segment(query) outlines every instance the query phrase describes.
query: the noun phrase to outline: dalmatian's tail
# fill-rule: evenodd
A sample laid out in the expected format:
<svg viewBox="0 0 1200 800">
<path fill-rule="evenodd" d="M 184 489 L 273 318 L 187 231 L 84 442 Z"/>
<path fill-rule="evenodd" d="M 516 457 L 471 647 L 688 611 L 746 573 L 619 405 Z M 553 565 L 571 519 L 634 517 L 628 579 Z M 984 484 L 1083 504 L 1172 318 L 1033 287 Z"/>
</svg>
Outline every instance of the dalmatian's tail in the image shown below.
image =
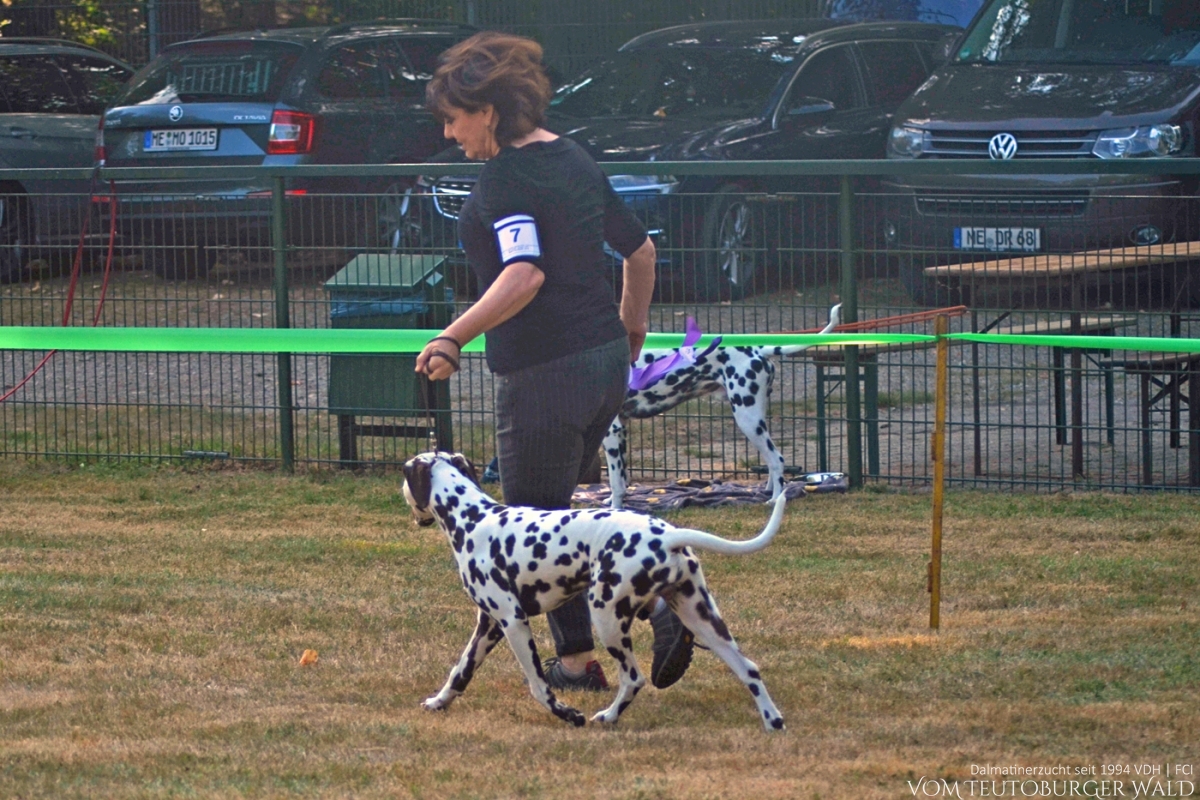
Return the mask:
<svg viewBox="0 0 1200 800">
<path fill-rule="evenodd" d="M 840 311 L 843 304 L 839 303 L 831 308 L 827 325 L 820 332 L 821 334 L 830 333 L 840 324 Z M 782 346 L 770 348 L 768 352 L 771 355 L 786 356 L 793 355 L 806 349 L 811 345 L 794 345 L 792 346 Z"/>
<path fill-rule="evenodd" d="M 772 540 L 781 526 L 787 498 L 785 493 L 781 493 L 774 503 L 774 508 L 770 519 L 761 533 L 752 539 L 741 541 L 732 541 L 702 531 L 691 529 L 677 529 L 666 532 L 663 536 L 663 545 L 672 550 L 683 547 L 691 547 L 727 555 L 736 555 L 749 554 L 764 549 Z"/>
</svg>

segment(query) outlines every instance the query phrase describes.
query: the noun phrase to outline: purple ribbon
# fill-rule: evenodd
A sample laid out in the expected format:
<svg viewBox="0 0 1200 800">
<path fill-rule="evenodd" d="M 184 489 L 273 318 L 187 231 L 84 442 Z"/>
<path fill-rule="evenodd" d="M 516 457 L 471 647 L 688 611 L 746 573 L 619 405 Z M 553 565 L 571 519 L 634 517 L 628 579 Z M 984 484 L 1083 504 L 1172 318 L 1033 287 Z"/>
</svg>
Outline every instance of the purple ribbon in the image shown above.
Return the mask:
<svg viewBox="0 0 1200 800">
<path fill-rule="evenodd" d="M 703 335 L 694 318 L 688 316 L 686 322 L 685 338 L 681 347 L 644 366 L 634 366 L 630 367 L 629 384 L 630 389 L 639 391 L 648 387 L 673 370 L 691 365 L 699 358 L 709 353 L 719 345 L 722 337 L 717 337 L 698 357 L 695 353 L 694 346 Z"/>
</svg>

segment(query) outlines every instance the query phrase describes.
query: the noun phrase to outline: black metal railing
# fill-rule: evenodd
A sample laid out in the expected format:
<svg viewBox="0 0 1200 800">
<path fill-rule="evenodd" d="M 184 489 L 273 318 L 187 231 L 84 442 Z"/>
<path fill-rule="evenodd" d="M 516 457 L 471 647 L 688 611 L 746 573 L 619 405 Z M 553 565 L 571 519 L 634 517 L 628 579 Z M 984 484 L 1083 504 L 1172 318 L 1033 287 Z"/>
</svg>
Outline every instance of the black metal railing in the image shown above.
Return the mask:
<svg viewBox="0 0 1200 800">
<path fill-rule="evenodd" d="M 1041 330 L 1095 334 L 1098 347 L 1088 351 L 967 344 L 953 348 L 947 478 L 964 486 L 1190 488 L 1196 484 L 1187 387 L 1195 362 L 1104 350 L 1103 335 L 1196 336 L 1193 242 L 1199 240 L 1195 158 L 1166 161 L 1038 160 L 1038 173 L 1080 177 L 1095 183 L 1043 192 L 985 191 L 972 176 L 1021 176 L 1030 164 L 981 161 L 750 162 L 605 164 L 609 174 L 661 176 L 620 190 L 658 240 L 660 284 L 653 311 L 656 331 L 681 331 L 689 315 L 709 332 L 792 331 L 819 327 L 836 301 L 847 323 L 964 303 L 970 311 L 951 320 L 952 331 Z M 21 217 L 0 239 L 0 325 L 128 325 L 153 331 L 161 327 L 324 328 L 359 324 L 332 311 L 341 300 L 384 313 L 369 323 L 424 328 L 469 304 L 476 285 L 460 253 L 446 187 L 467 191 L 479 165 L 406 165 L 2 171 L 0 185 L 55 181 L 63 191 L 3 195 L 4 207 Z M 368 396 L 346 414 L 343 381 L 397 381 L 407 368 L 403 355 L 361 366 L 315 355 L 57 353 L 21 388 L 15 388 L 46 356 L 41 351 L 0 353 L 0 378 L 9 397 L 0 407 L 0 454 L 71 459 L 237 460 L 267 464 L 395 464 L 422 446 L 422 408 Z M 834 355 L 817 350 L 780 363 L 767 425 L 793 471 L 847 471 L 855 483 L 925 484 L 931 477 L 927 436 L 933 419 L 933 349 L 848 348 Z M 634 479 L 653 482 L 683 476 L 754 478 L 761 462 L 720 397 L 708 397 L 632 427 L 630 443 Z M 479 356 L 470 356 L 448 390 L 447 410 L 453 445 L 485 464 L 494 451 L 490 377 Z M 343 287 L 332 280 L 361 254 L 434 258 L 438 284 Z M 371 182 L 362 192 L 322 190 L 320 181 L 331 178 Z M 931 322 L 909 322 L 886 330 L 930 332 Z M 253 194 L 228 189 L 236 182 L 260 188 Z M 152 181 L 157 191 L 130 190 Z"/>
</svg>

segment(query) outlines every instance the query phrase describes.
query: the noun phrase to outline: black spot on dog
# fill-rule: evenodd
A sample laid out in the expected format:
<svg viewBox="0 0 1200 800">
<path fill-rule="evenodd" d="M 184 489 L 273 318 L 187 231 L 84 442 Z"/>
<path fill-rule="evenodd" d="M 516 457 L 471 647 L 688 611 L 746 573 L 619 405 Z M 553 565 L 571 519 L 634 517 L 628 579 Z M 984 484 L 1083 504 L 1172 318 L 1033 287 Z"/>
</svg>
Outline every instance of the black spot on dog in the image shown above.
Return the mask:
<svg viewBox="0 0 1200 800">
<path fill-rule="evenodd" d="M 552 587 L 547 583 L 541 580 L 537 580 L 532 584 L 527 584 L 522 586 L 519 593 L 518 598 L 521 610 L 532 617 L 542 613 L 542 608 L 537 596 L 540 594 L 548 592 Z"/>
</svg>

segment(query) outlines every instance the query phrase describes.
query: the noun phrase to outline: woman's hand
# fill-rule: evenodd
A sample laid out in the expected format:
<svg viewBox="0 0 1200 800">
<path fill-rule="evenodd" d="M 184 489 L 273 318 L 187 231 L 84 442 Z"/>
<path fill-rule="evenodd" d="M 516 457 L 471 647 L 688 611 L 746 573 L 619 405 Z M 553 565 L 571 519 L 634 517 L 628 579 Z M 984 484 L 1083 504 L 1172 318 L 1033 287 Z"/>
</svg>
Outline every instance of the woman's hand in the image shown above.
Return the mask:
<svg viewBox="0 0 1200 800">
<path fill-rule="evenodd" d="M 417 357 L 415 371 L 426 375 L 432 380 L 447 379 L 458 370 L 462 346 L 519 313 L 536 295 L 544 281 L 544 273 L 531 262 L 515 262 L 505 268 L 481 298 L 456 319 L 438 336 L 430 340 Z"/>
<path fill-rule="evenodd" d="M 454 337 L 442 334 L 429 341 L 417 357 L 415 371 L 424 374 L 431 380 L 440 380 L 447 379 L 459 370 L 459 361 L 461 357 L 461 347 Z"/>
</svg>

